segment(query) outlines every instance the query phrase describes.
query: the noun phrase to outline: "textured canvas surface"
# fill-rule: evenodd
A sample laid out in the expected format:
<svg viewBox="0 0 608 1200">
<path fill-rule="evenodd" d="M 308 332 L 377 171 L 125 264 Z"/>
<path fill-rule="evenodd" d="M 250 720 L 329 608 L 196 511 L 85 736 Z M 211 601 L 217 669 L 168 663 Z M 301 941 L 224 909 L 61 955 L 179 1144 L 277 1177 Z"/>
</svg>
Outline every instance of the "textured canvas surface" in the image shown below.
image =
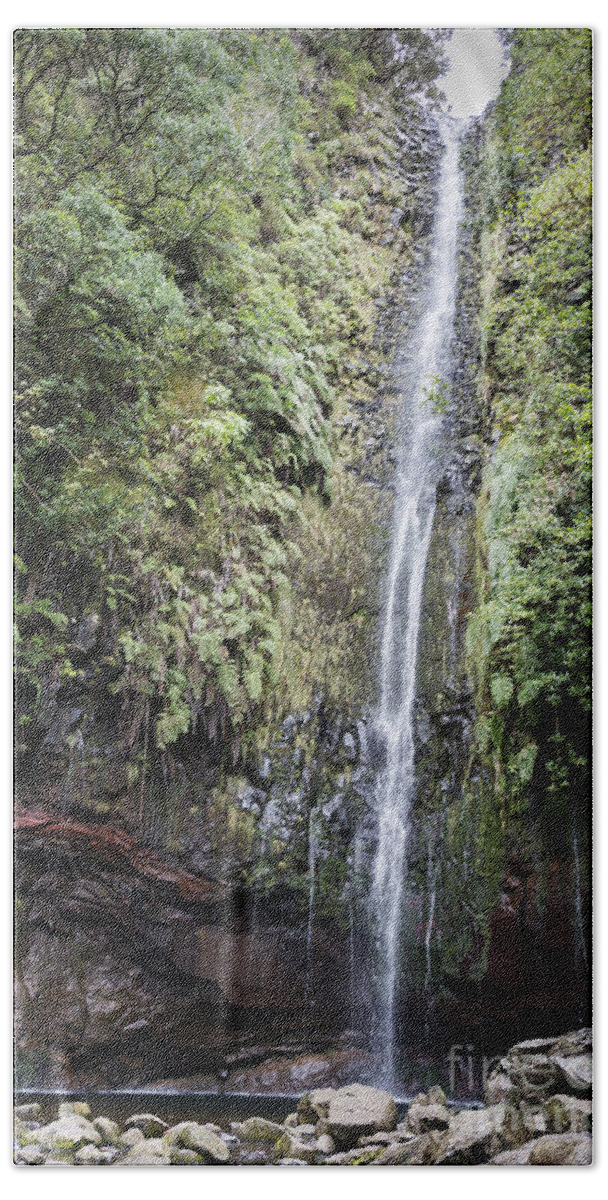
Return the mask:
<svg viewBox="0 0 608 1200">
<path fill-rule="evenodd" d="M 15 444 L 16 450 L 15 1161 L 23 1165 L 510 1165 L 582 1165 L 591 1162 L 590 906 L 591 34 L 587 29 L 220 29 L 24 28 L 15 32 Z"/>
</svg>

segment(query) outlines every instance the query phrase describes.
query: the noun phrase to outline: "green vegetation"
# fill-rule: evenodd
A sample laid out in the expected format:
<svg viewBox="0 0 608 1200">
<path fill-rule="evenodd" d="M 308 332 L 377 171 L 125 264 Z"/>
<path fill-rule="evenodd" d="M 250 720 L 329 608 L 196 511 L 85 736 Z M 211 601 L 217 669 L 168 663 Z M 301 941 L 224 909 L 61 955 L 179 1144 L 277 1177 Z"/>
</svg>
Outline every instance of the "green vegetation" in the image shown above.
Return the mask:
<svg viewBox="0 0 608 1200">
<path fill-rule="evenodd" d="M 345 823 L 319 832 L 316 915 L 343 918 L 349 881 L 345 845 L 359 813 L 342 735 L 374 698 L 379 592 L 391 497 L 377 485 L 391 436 L 392 401 L 377 398 L 391 338 L 378 324 L 382 300 L 410 268 L 428 220 L 431 167 L 410 145 L 422 124 L 421 90 L 432 102 L 442 61 L 442 36 L 406 30 L 273 30 L 18 30 L 15 39 L 16 153 L 16 434 L 18 737 L 22 781 L 47 740 L 60 762 L 48 791 L 128 822 L 175 851 L 183 828 L 204 829 L 215 864 L 236 864 L 248 885 L 287 886 L 306 903 L 310 806 L 335 803 Z M 437 922 L 455 931 L 440 953 L 447 974 L 477 962 L 505 860 L 584 839 L 587 819 L 590 685 L 590 35 L 584 30 L 517 30 L 511 37 L 512 70 L 493 109 L 465 150 L 480 259 L 480 431 L 490 442 L 478 508 L 476 601 L 466 635 L 477 717 L 465 789 L 457 803 L 431 792 L 420 799 L 416 888 L 437 887 Z M 260 813 L 242 803 L 266 750 L 293 811 L 277 816 L 260 857 Z M 436 630 L 423 672 L 440 714 L 453 703 L 444 686 L 445 648 Z M 445 384 L 428 380 L 428 406 L 446 410 Z M 430 605 L 429 623 L 441 629 L 441 596 Z M 331 750 L 318 751 L 332 724 L 339 731 Z M 433 551 L 451 569 L 441 530 Z M 287 713 L 298 717 L 289 737 L 280 732 Z"/>
<path fill-rule="evenodd" d="M 16 238 L 17 622 L 20 751 L 35 758 L 55 711 L 77 711 L 80 732 L 94 731 L 80 798 L 97 787 L 91 772 L 103 756 L 99 739 L 114 740 L 126 767 L 121 788 L 143 805 L 153 764 L 172 767 L 171 746 L 190 736 L 205 762 L 230 770 L 259 752 L 287 711 L 303 710 L 320 688 L 333 708 L 356 711 L 370 694 L 370 643 L 376 624 L 374 584 L 382 501 L 350 471 L 364 441 L 340 426 L 351 402 L 372 397 L 374 380 L 352 368 L 362 356 L 375 363 L 376 304 L 413 237 L 388 221 L 401 196 L 390 173 L 400 151 L 391 139 L 398 102 L 401 121 L 414 128 L 420 117 L 419 89 L 432 95 L 441 60 L 441 37 L 417 30 L 389 31 L 272 31 L 123 29 L 19 30 L 15 37 L 17 208 Z M 63 731 L 54 744 L 70 757 L 76 743 Z"/>
<path fill-rule="evenodd" d="M 528 30 L 513 35 L 513 68 L 486 129 L 485 221 L 481 247 L 485 294 L 482 315 L 483 362 L 496 446 L 485 473 L 479 513 L 482 587 L 481 600 L 468 629 L 468 647 L 477 690 L 479 747 L 493 765 L 493 784 L 504 822 L 532 809 L 550 835 L 570 834 L 570 816 L 586 812 L 589 772 L 591 565 L 590 561 L 591 421 L 591 275 L 590 34 L 584 30 Z"/>
</svg>

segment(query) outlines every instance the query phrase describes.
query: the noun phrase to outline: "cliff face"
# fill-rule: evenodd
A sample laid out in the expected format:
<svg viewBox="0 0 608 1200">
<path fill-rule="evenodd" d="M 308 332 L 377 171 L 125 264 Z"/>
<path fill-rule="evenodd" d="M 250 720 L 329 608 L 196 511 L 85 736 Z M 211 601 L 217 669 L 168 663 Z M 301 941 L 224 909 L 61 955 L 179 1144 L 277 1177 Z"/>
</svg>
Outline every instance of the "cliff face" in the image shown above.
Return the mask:
<svg viewBox="0 0 608 1200">
<path fill-rule="evenodd" d="M 112 608 L 72 616 L 71 655 L 76 668 L 66 680 L 44 671 L 36 720 L 28 728 L 18 775 L 17 850 L 17 1082 L 36 1086 L 135 1086 L 174 1078 L 196 1086 L 295 1087 L 298 1080 L 331 1082 L 368 1068 L 367 1033 L 375 999 L 365 886 L 377 834 L 372 799 L 378 763 L 371 716 L 376 699 L 375 665 L 395 461 L 396 349 L 408 335 L 427 268 L 439 148 L 435 119 L 410 100 L 403 106 L 378 94 L 348 130 L 312 131 L 326 157 L 345 246 L 344 269 L 361 283 L 336 369 L 336 399 L 329 420 L 333 460 L 330 491 L 302 490 L 279 573 L 275 675 L 264 683 L 266 708 L 239 732 L 212 688 L 202 692 L 193 726 L 165 747 L 155 744 L 150 714 L 137 723 L 126 700 L 108 690 L 107 662 L 119 629 Z M 529 435 L 534 423 L 522 404 L 521 362 L 511 365 L 503 339 L 517 340 L 517 306 L 509 299 L 526 278 L 519 257 L 530 219 L 547 208 L 539 195 L 520 224 L 497 214 L 507 172 L 504 130 L 492 115 L 483 127 L 472 129 L 462 148 L 468 201 L 461 235 L 450 451 L 440 485 L 424 590 L 416 705 L 416 789 L 404 886 L 404 926 L 398 1042 L 405 1053 L 444 1056 L 455 1042 L 491 1055 L 518 1038 L 555 1033 L 588 1022 L 589 895 L 583 716 L 578 700 L 541 706 L 555 680 L 535 672 L 533 694 L 516 672 L 536 668 L 534 636 L 528 637 L 514 668 L 509 656 L 523 628 L 519 618 L 493 643 L 492 605 L 502 601 L 503 510 L 522 513 L 517 490 L 503 487 L 515 422 Z M 575 471 L 567 453 L 549 487 L 560 521 L 577 499 Z M 572 176 L 550 184 L 583 209 L 578 165 Z M 518 570 L 534 567 L 535 533 L 519 552 Z M 571 288 L 566 303 L 579 315 L 582 293 Z"/>
</svg>

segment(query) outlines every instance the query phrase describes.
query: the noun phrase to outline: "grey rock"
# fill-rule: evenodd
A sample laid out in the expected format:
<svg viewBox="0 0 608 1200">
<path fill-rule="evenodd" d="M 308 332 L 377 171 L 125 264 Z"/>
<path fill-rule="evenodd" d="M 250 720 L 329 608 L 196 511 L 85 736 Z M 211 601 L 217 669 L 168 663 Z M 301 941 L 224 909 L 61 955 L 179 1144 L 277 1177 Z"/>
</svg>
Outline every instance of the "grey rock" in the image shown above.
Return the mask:
<svg viewBox="0 0 608 1200">
<path fill-rule="evenodd" d="M 169 1127 L 167 1123 L 154 1114 L 148 1113 L 135 1114 L 125 1122 L 125 1128 L 128 1129 L 136 1128 L 141 1130 L 145 1138 L 151 1138 L 160 1137 Z"/>
<path fill-rule="evenodd" d="M 254 1150 L 252 1151 L 247 1151 L 241 1154 L 239 1160 L 239 1165 L 268 1165 L 270 1160 L 266 1151 L 260 1150 Z M 285 1165 L 288 1160 L 280 1160 Z"/>
<path fill-rule="evenodd" d="M 44 1163 L 46 1159 L 46 1154 L 39 1145 L 33 1144 L 18 1148 L 15 1153 L 14 1160 L 16 1164 L 33 1165 L 40 1165 Z"/>
<path fill-rule="evenodd" d="M 92 1124 L 101 1136 L 103 1141 L 112 1145 L 118 1144 L 121 1132 L 119 1125 L 114 1121 L 107 1117 L 101 1116 L 93 1120 Z"/>
<path fill-rule="evenodd" d="M 568 1134 L 552 1134 L 536 1139 L 531 1147 L 528 1160 L 531 1165 L 590 1165 L 592 1161 L 592 1140 L 589 1133 Z"/>
<path fill-rule="evenodd" d="M 88 1103 L 80 1101 L 69 1101 L 60 1103 L 58 1111 L 59 1117 L 70 1117 L 74 1115 L 88 1119 L 91 1119 L 91 1110 Z"/>
<path fill-rule="evenodd" d="M 500 1152 L 490 1160 L 490 1165 L 528 1165 L 530 1152 L 536 1141 L 531 1140 L 516 1148 Z"/>
<path fill-rule="evenodd" d="M 74 1165 L 106 1165 L 106 1160 L 101 1150 L 96 1145 L 88 1144 L 77 1151 L 74 1156 Z"/>
<path fill-rule="evenodd" d="M 101 1146 L 98 1151 L 102 1157 L 102 1161 L 104 1165 L 112 1165 L 119 1157 L 119 1149 L 114 1146 Z"/>
<path fill-rule="evenodd" d="M 314 1138 L 316 1135 L 316 1124 L 310 1123 L 305 1124 L 300 1124 L 294 1127 L 293 1131 L 294 1135 L 301 1139 Z"/>
<path fill-rule="evenodd" d="M 323 1133 L 317 1140 L 317 1149 L 320 1154 L 327 1155 L 333 1154 L 335 1150 L 335 1142 L 329 1133 Z"/>
<path fill-rule="evenodd" d="M 139 1128 L 135 1127 L 127 1130 L 121 1134 L 118 1140 L 120 1146 L 123 1147 L 130 1148 L 144 1141 L 144 1134 Z"/>
<path fill-rule="evenodd" d="M 450 1116 L 447 1108 L 440 1104 L 431 1103 L 424 1105 L 411 1105 L 407 1114 L 407 1122 L 411 1130 L 416 1134 L 429 1132 L 434 1129 L 445 1130 L 449 1128 L 450 1122 Z"/>
<path fill-rule="evenodd" d="M 185 1121 L 168 1129 L 162 1141 L 166 1148 L 176 1145 L 193 1150 L 199 1154 L 205 1163 L 226 1164 L 230 1158 L 229 1148 L 217 1134 L 204 1125 Z"/>
<path fill-rule="evenodd" d="M 414 1137 L 407 1142 L 395 1141 L 385 1149 L 377 1160 L 377 1165 L 435 1165 L 444 1161 L 448 1143 L 449 1133 L 437 1130 L 433 1130 L 428 1133 Z"/>
<path fill-rule="evenodd" d="M 380 1131 L 370 1135 L 364 1135 L 359 1138 L 358 1145 L 363 1146 L 369 1146 L 373 1145 L 380 1146 L 386 1146 L 400 1140 L 399 1136 L 396 1131 L 392 1132 Z"/>
<path fill-rule="evenodd" d="M 379 1156 L 381 1152 L 381 1148 L 377 1147 L 357 1147 L 348 1151 L 340 1152 L 324 1159 L 325 1165 L 365 1165 L 379 1160 Z"/>
<path fill-rule="evenodd" d="M 591 1091 L 593 1073 L 591 1053 L 587 1053 L 580 1055 L 572 1055 L 567 1057 L 556 1055 L 551 1056 L 550 1061 L 556 1066 L 562 1077 L 567 1088 L 578 1094 L 588 1095 Z"/>
<path fill-rule="evenodd" d="M 473 1165 L 486 1162 L 504 1148 L 503 1144 L 505 1119 L 506 1112 L 503 1103 L 490 1108 L 475 1110 L 463 1110 L 457 1113 L 451 1118 L 445 1157 L 441 1160 L 447 1164 L 462 1165 Z"/>
<path fill-rule="evenodd" d="M 516 1084 L 507 1072 L 503 1071 L 498 1071 L 489 1076 L 485 1086 L 484 1095 L 485 1103 L 489 1106 L 508 1101 L 515 1098 L 517 1091 Z"/>
<path fill-rule="evenodd" d="M 336 1089 L 332 1088 L 324 1088 L 314 1090 L 302 1096 L 299 1102 L 297 1112 L 299 1121 L 306 1123 L 310 1121 L 314 1121 L 320 1118 L 327 1118 L 331 1099 L 337 1095 Z"/>
<path fill-rule="evenodd" d="M 397 1111 L 394 1100 L 387 1092 L 360 1084 L 355 1084 L 339 1089 L 330 1100 L 327 1119 L 330 1133 L 339 1145 L 347 1149 L 355 1146 L 360 1136 L 384 1130 L 389 1131 L 395 1129 L 397 1122 Z"/>
<path fill-rule="evenodd" d="M 135 1147 L 129 1154 L 122 1159 L 121 1165 L 128 1166 L 134 1165 L 139 1166 L 150 1166 L 171 1165 L 171 1160 L 169 1155 L 164 1155 L 148 1153 L 143 1149 L 139 1147 Z"/>
<path fill-rule="evenodd" d="M 203 1163 L 203 1159 L 198 1153 L 191 1149 L 183 1147 L 175 1146 L 171 1149 L 170 1156 L 170 1161 L 172 1165 L 199 1165 Z"/>
<path fill-rule="evenodd" d="M 284 1131 L 282 1135 L 276 1142 L 275 1151 L 278 1158 L 286 1158 L 297 1159 L 305 1162 L 312 1163 L 316 1161 L 317 1155 L 316 1142 L 304 1141 L 300 1139 L 290 1131 Z"/>
<path fill-rule="evenodd" d="M 284 1134 L 285 1130 L 283 1126 L 260 1117 L 253 1117 L 247 1119 L 239 1125 L 236 1131 L 238 1136 L 245 1141 L 265 1141 L 274 1142 Z"/>
<path fill-rule="evenodd" d="M 60 1150 L 66 1150 L 73 1153 L 87 1144 L 100 1145 L 102 1141 L 101 1135 L 86 1118 L 73 1114 L 69 1116 L 63 1116 L 46 1126 L 41 1127 L 37 1132 L 37 1140 L 41 1146 L 51 1151 Z"/>
<path fill-rule="evenodd" d="M 545 1102 L 544 1109 L 547 1119 L 548 1132 L 558 1133 L 571 1132 L 575 1133 L 584 1132 L 590 1132 L 592 1119 L 592 1105 L 591 1101 L 561 1094 L 557 1094 Z"/>
<path fill-rule="evenodd" d="M 73 1153 L 67 1150 L 54 1150 L 49 1153 L 45 1161 L 45 1165 L 73 1165 L 74 1157 Z"/>
<path fill-rule="evenodd" d="M 25 1103 L 14 1108 L 14 1115 L 24 1120 L 34 1120 L 41 1114 L 41 1105 L 38 1103 Z"/>
</svg>

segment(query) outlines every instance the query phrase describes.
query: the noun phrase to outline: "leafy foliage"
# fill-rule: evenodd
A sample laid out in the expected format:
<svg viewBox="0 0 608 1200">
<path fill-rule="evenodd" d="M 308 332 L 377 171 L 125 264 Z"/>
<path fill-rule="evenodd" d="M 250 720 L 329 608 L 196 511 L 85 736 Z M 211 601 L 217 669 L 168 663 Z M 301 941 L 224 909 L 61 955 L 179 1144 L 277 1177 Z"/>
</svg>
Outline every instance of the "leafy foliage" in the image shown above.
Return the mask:
<svg viewBox="0 0 608 1200">
<path fill-rule="evenodd" d="M 326 677 L 336 704 L 347 668 L 370 624 L 363 599 L 378 505 L 361 497 L 348 501 L 332 421 L 339 404 L 346 350 L 370 349 L 376 317 L 373 300 L 391 273 L 395 251 L 377 245 L 391 194 L 366 202 L 388 156 L 369 98 L 396 86 L 416 117 L 415 91 L 431 88 L 441 62 L 441 35 L 411 31 L 266 31 L 150 29 L 39 29 L 15 33 L 17 426 L 18 652 L 22 746 L 35 753 L 45 729 L 43 714 L 58 693 L 92 721 L 118 722 L 131 782 L 139 778 L 143 796 L 148 759 L 192 734 L 209 757 L 233 767 L 264 728 L 313 688 L 312 678 Z M 324 588 L 335 590 L 342 566 L 328 541 L 350 545 L 361 532 L 366 548 L 346 587 L 333 660 L 326 641 Z M 91 646 L 81 629 L 88 619 L 96 628 Z M 320 659 L 305 648 L 312 628 Z"/>
<path fill-rule="evenodd" d="M 569 815 L 586 806 L 589 760 L 591 572 L 590 557 L 591 425 L 591 165 L 589 145 L 589 34 L 583 30 L 518 30 L 513 41 L 513 68 L 489 125 L 485 193 L 496 201 L 495 182 L 510 172 L 512 187 L 499 193 L 500 208 L 485 233 L 486 304 L 483 319 L 484 357 L 497 445 L 485 473 L 480 513 L 484 553 L 482 598 L 468 629 L 470 662 L 477 682 L 479 745 L 491 761 L 503 817 L 536 807 L 553 837 L 569 826 Z"/>
</svg>

